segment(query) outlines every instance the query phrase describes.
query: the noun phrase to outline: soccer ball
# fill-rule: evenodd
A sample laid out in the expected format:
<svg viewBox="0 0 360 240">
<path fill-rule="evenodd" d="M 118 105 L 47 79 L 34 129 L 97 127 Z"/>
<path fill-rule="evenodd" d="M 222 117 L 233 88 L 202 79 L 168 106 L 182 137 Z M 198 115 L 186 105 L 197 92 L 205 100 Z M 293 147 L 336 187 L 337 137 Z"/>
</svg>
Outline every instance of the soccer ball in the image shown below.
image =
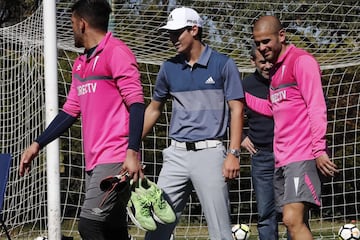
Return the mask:
<svg viewBox="0 0 360 240">
<path fill-rule="evenodd" d="M 232 235 L 234 240 L 248 240 L 250 236 L 250 227 L 245 224 L 237 224 L 232 227 Z"/>
<path fill-rule="evenodd" d="M 45 236 L 39 236 L 34 239 L 35 240 L 47 240 L 49 239 Z"/>
<path fill-rule="evenodd" d="M 339 230 L 338 234 L 339 240 L 359 240 L 360 238 L 360 232 L 358 228 L 354 224 L 350 223 L 342 226 Z"/>
</svg>

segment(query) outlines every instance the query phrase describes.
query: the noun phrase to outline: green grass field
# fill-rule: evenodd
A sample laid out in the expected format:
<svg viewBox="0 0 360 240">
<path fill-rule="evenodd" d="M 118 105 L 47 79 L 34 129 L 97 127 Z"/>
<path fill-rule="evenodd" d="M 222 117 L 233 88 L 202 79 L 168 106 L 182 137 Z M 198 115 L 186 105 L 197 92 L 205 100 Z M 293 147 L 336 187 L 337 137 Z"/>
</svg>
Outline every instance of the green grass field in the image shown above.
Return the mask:
<svg viewBox="0 0 360 240">
<path fill-rule="evenodd" d="M 342 223 L 335 223 L 323 221 L 312 221 L 311 226 L 314 237 L 315 240 L 320 240 L 327 239 L 332 240 L 338 239 L 336 235 L 337 230 L 344 224 Z M 175 240 L 208 240 L 207 234 L 207 229 L 205 225 L 199 226 L 195 226 L 187 227 L 180 225 L 176 228 L 175 235 Z M 81 239 L 77 230 L 77 226 L 72 226 L 72 230 L 70 234 L 66 229 L 70 229 L 70 226 L 64 222 L 62 225 L 63 232 L 65 236 L 72 236 L 76 240 L 81 240 Z M 144 238 L 145 232 L 132 225 L 129 228 L 129 232 L 133 237 L 134 240 L 143 240 Z M 257 240 L 258 238 L 256 223 L 250 224 L 251 234 L 249 240 Z M 286 230 L 284 226 L 280 224 L 279 227 L 279 233 L 280 235 L 279 240 L 286 240 Z M 36 238 L 39 234 L 34 233 L 32 239 Z M 22 237 L 16 239 L 20 240 Z M 28 237 L 23 239 L 29 239 Z"/>
<path fill-rule="evenodd" d="M 337 227 L 341 228 L 339 227 L 344 223 L 333 224 L 335 223 L 328 222 L 322 221 L 324 222 L 311 222 L 311 228 L 315 230 L 313 230 L 314 240 L 327 239 L 332 240 L 330 239 L 336 240 L 338 239 L 335 232 L 337 232 Z M 206 227 L 202 226 L 201 228 L 197 228 L 193 225 L 192 228 L 185 229 L 180 227 L 176 229 L 175 240 L 208 240 L 208 237 L 198 237 L 201 236 L 207 236 L 207 231 Z M 143 240 L 144 232 L 140 231 L 135 227 L 130 228 L 130 232 L 135 240 Z M 250 227 L 251 233 L 249 240 L 258 240 L 258 235 L 256 225 L 254 222 Z M 283 225 L 279 225 L 279 240 L 286 240 L 286 229 Z M 321 229 L 328 229 L 325 231 L 319 229 Z M 335 229 L 332 232 L 331 229 Z M 186 235 L 186 238 L 182 237 Z"/>
</svg>

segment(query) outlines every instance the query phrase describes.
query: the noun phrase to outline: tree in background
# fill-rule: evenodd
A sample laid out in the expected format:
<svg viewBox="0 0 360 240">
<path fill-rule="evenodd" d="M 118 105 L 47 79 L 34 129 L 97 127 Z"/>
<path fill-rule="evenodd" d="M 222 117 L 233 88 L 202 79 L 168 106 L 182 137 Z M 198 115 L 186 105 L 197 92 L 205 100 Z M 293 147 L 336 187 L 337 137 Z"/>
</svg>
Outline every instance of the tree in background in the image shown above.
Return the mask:
<svg viewBox="0 0 360 240">
<path fill-rule="evenodd" d="M 41 0 L 0 0 L 0 27 L 5 27 L 19 22 L 23 20 L 31 14 L 37 9 L 40 4 Z"/>
</svg>

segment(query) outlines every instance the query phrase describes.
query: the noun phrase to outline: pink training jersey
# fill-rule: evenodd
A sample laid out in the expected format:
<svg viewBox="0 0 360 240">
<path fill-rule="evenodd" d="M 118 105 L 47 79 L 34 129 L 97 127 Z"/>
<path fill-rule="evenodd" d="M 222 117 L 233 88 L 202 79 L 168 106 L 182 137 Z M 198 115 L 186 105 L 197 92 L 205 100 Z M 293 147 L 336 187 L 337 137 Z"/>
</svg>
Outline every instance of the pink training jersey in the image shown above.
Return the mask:
<svg viewBox="0 0 360 240">
<path fill-rule="evenodd" d="M 257 100 L 246 94 L 246 100 L 249 106 L 256 111 L 266 115 L 273 115 L 275 124 L 274 131 L 274 144 L 275 166 L 280 167 L 296 161 L 311 160 L 316 158 L 326 153 L 327 110 L 322 89 L 321 74 L 319 66 L 316 60 L 307 52 L 292 45 L 290 45 L 274 66 L 271 73 L 270 98 L 270 102 Z"/>
<path fill-rule="evenodd" d="M 66 101 L 63 107 L 63 111 L 75 117 L 81 116 L 82 124 L 83 144 L 85 156 L 85 167 L 87 171 L 92 169 L 99 164 L 123 162 L 126 157 L 126 153 L 128 145 L 129 125 L 129 106 L 134 103 L 144 103 L 144 99 L 137 62 L 134 55 L 125 43 L 113 37 L 111 33 L 107 33 L 106 35 L 88 59 L 85 53 L 78 57 L 74 63 L 72 73 L 72 81 L 71 88 Z"/>
</svg>

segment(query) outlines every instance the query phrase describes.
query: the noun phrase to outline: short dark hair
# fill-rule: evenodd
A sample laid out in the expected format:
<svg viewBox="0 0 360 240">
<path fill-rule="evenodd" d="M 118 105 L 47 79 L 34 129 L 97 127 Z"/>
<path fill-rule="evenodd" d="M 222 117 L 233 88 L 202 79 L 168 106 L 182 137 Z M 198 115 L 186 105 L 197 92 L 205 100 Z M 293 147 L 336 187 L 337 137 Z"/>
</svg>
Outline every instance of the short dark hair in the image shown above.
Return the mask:
<svg viewBox="0 0 360 240">
<path fill-rule="evenodd" d="M 256 55 L 257 47 L 255 43 L 253 41 L 251 44 L 250 55 L 250 56 L 254 61 L 256 59 Z"/>
<path fill-rule="evenodd" d="M 73 14 L 79 17 L 83 18 L 88 22 L 91 27 L 105 31 L 107 31 L 109 22 L 109 18 L 111 13 L 112 12 L 111 7 L 107 0 L 79 0 L 72 6 L 71 10 Z"/>
</svg>

